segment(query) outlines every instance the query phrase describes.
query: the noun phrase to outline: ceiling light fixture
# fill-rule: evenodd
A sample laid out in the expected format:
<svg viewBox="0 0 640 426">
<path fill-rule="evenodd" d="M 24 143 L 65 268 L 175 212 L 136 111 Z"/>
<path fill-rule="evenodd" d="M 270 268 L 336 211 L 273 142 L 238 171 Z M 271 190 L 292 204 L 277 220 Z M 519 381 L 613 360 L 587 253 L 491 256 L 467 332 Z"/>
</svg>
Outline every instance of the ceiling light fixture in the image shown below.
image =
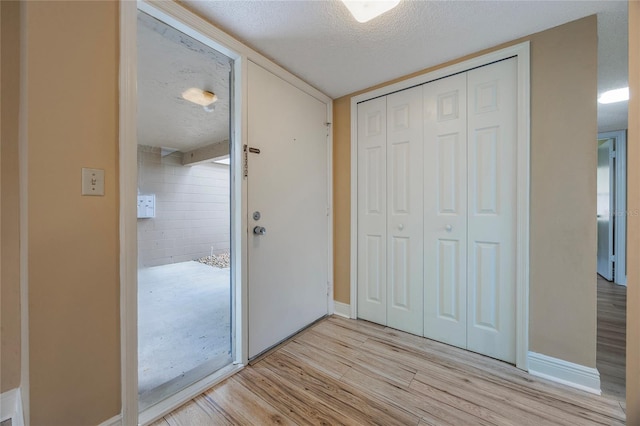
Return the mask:
<svg viewBox="0 0 640 426">
<path fill-rule="evenodd" d="M 605 92 L 598 98 L 598 102 L 602 104 L 606 104 L 620 102 L 629 100 L 629 87 L 623 88 L 612 90 Z"/>
<path fill-rule="evenodd" d="M 190 88 L 185 91 L 182 94 L 183 99 L 187 100 L 193 103 L 203 106 L 207 111 L 207 107 L 214 103 L 218 100 L 217 96 L 212 92 L 206 91 L 196 88 Z"/>
<path fill-rule="evenodd" d="M 357 21 L 361 23 L 364 23 L 378 16 L 383 14 L 397 6 L 400 2 L 400 0 L 369 0 L 365 1 L 351 0 L 341 0 L 345 5 Z"/>
</svg>

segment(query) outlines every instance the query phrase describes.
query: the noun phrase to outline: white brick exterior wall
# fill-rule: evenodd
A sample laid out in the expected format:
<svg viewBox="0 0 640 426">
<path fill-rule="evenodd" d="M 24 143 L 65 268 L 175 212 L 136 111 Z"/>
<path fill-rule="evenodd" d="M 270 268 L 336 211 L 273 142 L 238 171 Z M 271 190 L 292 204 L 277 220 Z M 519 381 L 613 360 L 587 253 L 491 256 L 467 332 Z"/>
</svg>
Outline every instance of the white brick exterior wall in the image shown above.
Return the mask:
<svg viewBox="0 0 640 426">
<path fill-rule="evenodd" d="M 156 194 L 156 218 L 138 219 L 138 262 L 140 267 L 147 267 L 192 260 L 215 253 L 229 252 L 230 242 L 230 193 L 229 166 L 213 163 L 191 166 L 182 166 L 182 153 L 178 152 L 162 157 L 160 148 L 142 146 L 138 147 L 138 190 L 140 194 Z"/>
</svg>

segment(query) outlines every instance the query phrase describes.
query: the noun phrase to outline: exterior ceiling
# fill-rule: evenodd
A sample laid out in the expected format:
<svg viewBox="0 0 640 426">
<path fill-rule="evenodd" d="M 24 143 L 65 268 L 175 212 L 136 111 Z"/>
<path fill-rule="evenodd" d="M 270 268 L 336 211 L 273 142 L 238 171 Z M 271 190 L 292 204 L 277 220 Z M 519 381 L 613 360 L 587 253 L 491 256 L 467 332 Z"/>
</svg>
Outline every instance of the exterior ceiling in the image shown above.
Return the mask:
<svg viewBox="0 0 640 426">
<path fill-rule="evenodd" d="M 333 98 L 340 97 L 395 78 L 574 20 L 598 13 L 599 49 L 598 92 L 627 86 L 627 1 L 446 1 L 404 0 L 395 9 L 365 24 L 357 23 L 339 0 L 303 1 L 218 1 L 184 0 L 182 4 L 290 71 Z M 626 128 L 626 103 L 598 107 L 600 131 Z"/>
<path fill-rule="evenodd" d="M 229 58 L 197 41 L 141 12 L 138 12 L 138 144 L 185 152 L 229 139 L 229 73 L 231 68 Z M 214 92 L 218 98 L 213 112 L 206 112 L 202 106 L 184 100 L 181 96 L 182 92 L 192 87 Z"/>
</svg>

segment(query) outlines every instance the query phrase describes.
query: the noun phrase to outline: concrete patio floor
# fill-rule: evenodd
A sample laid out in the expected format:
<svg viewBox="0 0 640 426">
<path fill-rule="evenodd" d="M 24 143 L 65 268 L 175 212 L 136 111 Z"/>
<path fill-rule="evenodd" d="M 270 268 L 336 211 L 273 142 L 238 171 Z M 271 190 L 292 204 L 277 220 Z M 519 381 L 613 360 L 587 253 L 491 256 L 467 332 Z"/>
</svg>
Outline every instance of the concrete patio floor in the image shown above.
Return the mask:
<svg viewBox="0 0 640 426">
<path fill-rule="evenodd" d="M 189 386 L 184 381 L 192 382 L 202 377 L 192 377 L 195 369 L 203 377 L 213 372 L 200 371 L 197 367 L 204 365 L 217 369 L 231 361 L 230 350 L 231 325 L 230 318 L 230 272 L 228 268 L 222 269 L 193 261 L 138 269 L 138 376 L 141 405 L 151 405 L 166 392 L 156 392 L 170 382 L 172 390 Z"/>
</svg>

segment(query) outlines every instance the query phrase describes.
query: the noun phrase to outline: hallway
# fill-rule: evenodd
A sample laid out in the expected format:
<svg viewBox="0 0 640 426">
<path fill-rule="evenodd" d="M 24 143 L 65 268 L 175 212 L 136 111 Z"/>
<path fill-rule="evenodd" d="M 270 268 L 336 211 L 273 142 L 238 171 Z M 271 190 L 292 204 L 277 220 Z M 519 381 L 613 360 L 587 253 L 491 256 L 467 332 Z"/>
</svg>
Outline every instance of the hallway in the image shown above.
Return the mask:
<svg viewBox="0 0 640 426">
<path fill-rule="evenodd" d="M 625 394 L 625 371 L 626 327 L 626 302 L 627 288 L 607 281 L 598 274 L 597 281 L 597 357 L 596 366 L 600 373 L 602 395 L 619 400 L 624 406 Z"/>
</svg>

